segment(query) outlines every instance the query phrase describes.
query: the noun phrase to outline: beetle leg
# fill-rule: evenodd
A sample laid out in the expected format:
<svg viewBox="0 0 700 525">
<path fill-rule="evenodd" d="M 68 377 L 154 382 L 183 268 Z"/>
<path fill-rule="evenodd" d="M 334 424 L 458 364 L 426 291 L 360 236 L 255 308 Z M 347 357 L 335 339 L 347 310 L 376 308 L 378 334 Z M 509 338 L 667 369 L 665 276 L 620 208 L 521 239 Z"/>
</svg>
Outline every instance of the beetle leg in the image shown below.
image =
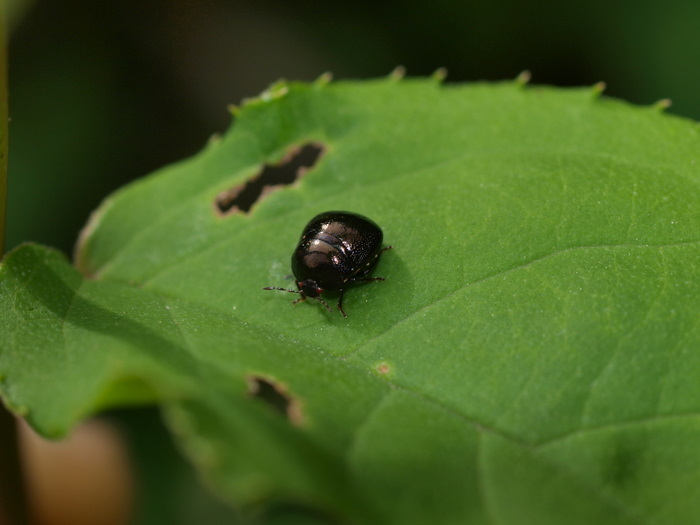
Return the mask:
<svg viewBox="0 0 700 525">
<path fill-rule="evenodd" d="M 348 317 L 343 308 L 342 307 L 342 302 L 344 293 L 344 289 L 341 289 L 340 292 L 338 303 L 338 308 L 343 316 L 346 318 Z"/>
<path fill-rule="evenodd" d="M 329 312 L 332 312 L 332 308 L 319 296 L 316 296 L 316 299 L 322 303 L 326 308 Z"/>
<path fill-rule="evenodd" d="M 358 278 L 354 278 L 350 279 L 350 282 L 366 282 L 379 281 L 383 281 L 386 279 L 382 277 L 356 277 Z"/>
</svg>

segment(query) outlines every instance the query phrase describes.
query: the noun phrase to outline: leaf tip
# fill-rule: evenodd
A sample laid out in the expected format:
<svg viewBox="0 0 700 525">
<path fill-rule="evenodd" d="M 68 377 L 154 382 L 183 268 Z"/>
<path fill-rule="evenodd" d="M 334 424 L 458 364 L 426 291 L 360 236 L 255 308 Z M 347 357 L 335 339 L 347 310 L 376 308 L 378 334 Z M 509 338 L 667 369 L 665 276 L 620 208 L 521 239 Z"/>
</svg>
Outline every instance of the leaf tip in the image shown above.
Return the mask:
<svg viewBox="0 0 700 525">
<path fill-rule="evenodd" d="M 659 100 L 652 105 L 653 108 L 658 110 L 659 111 L 664 111 L 669 108 L 671 107 L 672 103 L 671 99 L 665 98 L 660 100 Z"/>
<path fill-rule="evenodd" d="M 207 146 L 211 146 L 219 144 L 221 141 L 221 134 L 217 132 L 214 132 L 209 138 L 207 142 Z"/>
<path fill-rule="evenodd" d="M 241 110 L 239 106 L 235 104 L 229 104 L 227 108 L 230 114 L 234 116 L 237 116 L 240 112 Z"/>
<path fill-rule="evenodd" d="M 391 80 L 397 81 L 403 79 L 406 73 L 406 70 L 404 66 L 396 66 L 391 72 L 388 77 Z"/>
<path fill-rule="evenodd" d="M 284 97 L 289 91 L 289 86 L 286 81 L 280 80 L 261 93 L 259 97 L 260 101 L 266 102 Z"/>
<path fill-rule="evenodd" d="M 447 77 L 448 73 L 447 69 L 445 67 L 441 67 L 436 70 L 435 70 L 431 76 L 431 78 L 439 83 L 442 83 L 445 79 Z"/>
<path fill-rule="evenodd" d="M 314 85 L 320 87 L 330 84 L 333 79 L 333 75 L 332 73 L 327 71 L 323 73 L 314 81 Z"/>
<path fill-rule="evenodd" d="M 284 80 L 280 80 L 270 86 L 257 97 L 243 99 L 242 106 L 246 106 L 250 104 L 263 103 L 270 102 L 270 101 L 284 97 L 289 91 L 289 84 Z"/>
<path fill-rule="evenodd" d="M 598 97 L 599 96 L 605 91 L 606 87 L 607 87 L 605 82 L 601 81 L 593 85 L 591 89 L 594 96 Z"/>
<path fill-rule="evenodd" d="M 531 78 L 531 72 L 528 70 L 524 70 L 520 73 L 519 73 L 515 80 L 516 85 L 521 86 L 525 86 L 530 82 Z"/>
</svg>

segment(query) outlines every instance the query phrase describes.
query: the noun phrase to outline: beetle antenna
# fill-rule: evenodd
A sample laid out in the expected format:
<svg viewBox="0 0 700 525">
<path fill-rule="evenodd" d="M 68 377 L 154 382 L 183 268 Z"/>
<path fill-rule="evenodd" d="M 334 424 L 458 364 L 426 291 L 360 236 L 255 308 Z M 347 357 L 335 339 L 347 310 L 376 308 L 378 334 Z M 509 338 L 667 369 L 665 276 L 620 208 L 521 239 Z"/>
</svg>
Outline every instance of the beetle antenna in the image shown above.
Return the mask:
<svg viewBox="0 0 700 525">
<path fill-rule="evenodd" d="M 299 302 L 304 301 L 305 301 L 307 296 L 301 291 L 299 290 L 294 290 L 278 287 L 264 287 L 263 290 L 276 290 L 299 294 L 300 296 L 299 298 L 293 301 L 292 302 L 293 305 Z M 328 305 L 325 306 L 328 307 Z"/>
<path fill-rule="evenodd" d="M 274 290 L 285 291 L 291 293 L 295 293 L 300 294 L 301 292 L 297 290 L 293 290 L 279 287 L 264 287 L 263 290 Z"/>
</svg>

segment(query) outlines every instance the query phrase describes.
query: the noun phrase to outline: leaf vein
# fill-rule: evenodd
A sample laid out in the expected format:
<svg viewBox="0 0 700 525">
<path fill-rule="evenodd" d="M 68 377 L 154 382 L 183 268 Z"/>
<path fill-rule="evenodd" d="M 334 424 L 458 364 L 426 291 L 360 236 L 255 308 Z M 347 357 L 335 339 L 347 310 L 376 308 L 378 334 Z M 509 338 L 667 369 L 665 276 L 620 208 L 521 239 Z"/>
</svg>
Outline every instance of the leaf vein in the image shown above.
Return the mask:
<svg viewBox="0 0 700 525">
<path fill-rule="evenodd" d="M 344 359 L 356 354 L 364 348 L 393 330 L 398 326 L 408 322 L 419 314 L 462 291 L 467 288 L 516 271 L 527 268 L 538 263 L 565 253 L 581 250 L 598 249 L 609 249 L 638 247 L 643 248 L 659 248 L 700 244 L 700 238 L 691 240 L 660 244 L 636 243 L 605 244 L 597 245 L 582 245 L 563 248 L 538 257 L 515 266 L 486 275 L 458 287 L 439 298 L 418 308 L 392 326 L 368 339 L 351 351 L 337 357 Z"/>
</svg>

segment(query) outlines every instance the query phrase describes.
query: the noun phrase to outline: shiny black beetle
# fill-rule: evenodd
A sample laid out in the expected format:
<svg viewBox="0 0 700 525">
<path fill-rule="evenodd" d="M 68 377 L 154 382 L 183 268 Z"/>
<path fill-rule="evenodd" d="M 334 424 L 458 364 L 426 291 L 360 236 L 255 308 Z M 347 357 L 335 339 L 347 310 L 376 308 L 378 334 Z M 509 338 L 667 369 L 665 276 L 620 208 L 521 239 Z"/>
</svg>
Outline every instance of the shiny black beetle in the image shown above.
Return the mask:
<svg viewBox="0 0 700 525">
<path fill-rule="evenodd" d="M 319 295 L 325 291 L 339 291 L 338 308 L 344 317 L 348 317 L 342 306 L 344 291 L 349 284 L 360 282 L 383 281 L 384 277 L 370 277 L 369 274 L 377 263 L 380 255 L 392 246 L 382 247 L 383 233 L 378 225 L 366 217 L 354 213 L 342 211 L 329 211 L 316 216 L 308 223 L 292 256 L 292 270 L 299 290 L 293 290 L 277 287 L 265 287 L 264 290 L 280 290 L 299 294 L 300 298 L 292 302 L 304 301 L 308 297 L 318 299 L 329 311 L 333 311 Z"/>
</svg>

